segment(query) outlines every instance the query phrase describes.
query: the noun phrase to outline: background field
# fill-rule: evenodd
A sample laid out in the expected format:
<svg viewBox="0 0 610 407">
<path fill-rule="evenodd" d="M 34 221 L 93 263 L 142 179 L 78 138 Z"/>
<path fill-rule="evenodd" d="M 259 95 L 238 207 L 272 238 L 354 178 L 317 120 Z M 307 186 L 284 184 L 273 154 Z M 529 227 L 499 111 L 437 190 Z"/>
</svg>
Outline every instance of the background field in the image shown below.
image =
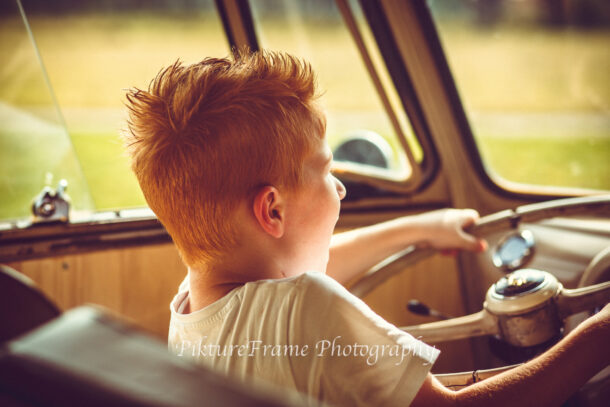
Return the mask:
<svg viewBox="0 0 610 407">
<path fill-rule="evenodd" d="M 123 101 L 126 88 L 134 86 L 144 88 L 158 70 L 179 58 L 192 63 L 206 56 L 222 56 L 228 54 L 228 45 L 215 14 L 184 15 L 131 13 L 120 15 L 76 15 L 57 17 L 32 16 L 30 22 L 61 112 L 57 114 L 33 49 L 20 19 L 7 17 L 0 19 L 0 56 L 5 63 L 0 68 L 0 170 L 5 175 L 0 183 L 0 218 L 27 216 L 29 199 L 41 189 L 47 172 L 52 172 L 56 178 L 68 177 L 75 207 L 82 209 L 109 209 L 143 205 L 144 201 L 127 164 L 118 134 L 125 125 Z M 441 37 L 485 162 L 490 171 L 512 181 L 557 186 L 572 186 L 610 190 L 610 32 L 602 30 L 533 30 L 526 27 L 500 26 L 484 33 L 453 22 L 440 22 Z M 327 91 L 322 99 L 329 112 L 329 137 L 332 143 L 354 128 L 372 128 L 396 145 L 394 137 L 349 36 L 328 21 L 295 26 L 274 18 L 260 20 L 259 29 L 263 45 L 276 49 L 285 49 L 306 56 L 318 72 L 321 86 Z"/>
</svg>

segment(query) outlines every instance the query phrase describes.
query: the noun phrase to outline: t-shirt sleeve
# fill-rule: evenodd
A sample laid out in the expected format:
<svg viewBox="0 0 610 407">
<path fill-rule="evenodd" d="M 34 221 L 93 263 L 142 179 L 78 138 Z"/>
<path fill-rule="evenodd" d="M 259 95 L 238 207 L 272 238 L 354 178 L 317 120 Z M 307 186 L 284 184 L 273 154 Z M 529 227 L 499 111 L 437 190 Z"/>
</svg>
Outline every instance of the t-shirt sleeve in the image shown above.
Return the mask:
<svg viewBox="0 0 610 407">
<path fill-rule="evenodd" d="M 303 335 L 311 345 L 312 357 L 310 380 L 319 383 L 318 395 L 320 399 L 336 405 L 373 406 L 408 406 L 414 398 L 439 354 L 439 350 L 423 343 L 381 318 L 363 302 L 330 277 L 320 274 L 311 274 L 303 297 L 307 303 L 300 310 L 301 329 L 296 329 L 297 335 Z"/>
</svg>

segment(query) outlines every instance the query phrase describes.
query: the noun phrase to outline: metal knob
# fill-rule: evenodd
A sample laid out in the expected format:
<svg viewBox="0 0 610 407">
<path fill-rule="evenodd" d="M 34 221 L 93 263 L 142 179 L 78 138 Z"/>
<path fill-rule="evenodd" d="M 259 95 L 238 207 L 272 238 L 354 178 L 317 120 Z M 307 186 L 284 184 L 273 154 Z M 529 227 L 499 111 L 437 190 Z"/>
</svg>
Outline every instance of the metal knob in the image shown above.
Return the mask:
<svg viewBox="0 0 610 407">
<path fill-rule="evenodd" d="M 32 223 L 67 222 L 69 221 L 70 200 L 65 191 L 66 191 L 68 183 L 64 178 L 58 184 L 56 191 L 46 185 L 39 194 L 34 199 L 32 206 L 32 212 L 33 216 Z"/>
</svg>

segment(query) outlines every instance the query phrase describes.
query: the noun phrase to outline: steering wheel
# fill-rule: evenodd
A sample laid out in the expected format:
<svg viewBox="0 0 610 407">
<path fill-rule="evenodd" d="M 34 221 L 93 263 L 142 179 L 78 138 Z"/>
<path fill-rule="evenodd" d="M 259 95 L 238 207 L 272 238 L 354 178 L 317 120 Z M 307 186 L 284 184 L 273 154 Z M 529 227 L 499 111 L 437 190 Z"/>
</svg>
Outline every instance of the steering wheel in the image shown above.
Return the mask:
<svg viewBox="0 0 610 407">
<path fill-rule="evenodd" d="M 506 275 L 489 288 L 482 310 L 473 314 L 452 319 L 400 328 L 427 343 L 441 342 L 487 335 L 493 335 L 512 346 L 525 347 L 538 345 L 548 341 L 560 334 L 564 319 L 573 314 L 591 310 L 610 302 L 610 282 L 567 290 L 552 274 L 545 271 L 530 269 L 521 269 Z M 495 232 L 517 228 L 521 222 L 530 223 L 553 217 L 583 215 L 610 216 L 610 195 L 563 199 L 522 206 L 514 210 L 506 210 L 483 217 L 466 231 L 481 238 Z M 406 267 L 434 254 L 436 250 L 411 247 L 379 263 L 349 289 L 353 294 L 362 297 L 393 275 L 401 272 Z M 513 367 L 504 368 L 460 374 L 446 375 L 444 384 L 458 387 L 469 384 Z M 607 264 L 609 260 L 605 258 L 595 264 Z"/>
</svg>

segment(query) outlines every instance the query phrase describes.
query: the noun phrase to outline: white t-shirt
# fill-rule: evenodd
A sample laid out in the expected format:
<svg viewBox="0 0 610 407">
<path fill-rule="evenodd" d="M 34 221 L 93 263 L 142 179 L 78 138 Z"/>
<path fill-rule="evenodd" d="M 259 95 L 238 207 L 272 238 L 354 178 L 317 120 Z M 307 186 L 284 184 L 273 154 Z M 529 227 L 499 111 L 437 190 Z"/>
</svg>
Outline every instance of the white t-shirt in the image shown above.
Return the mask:
<svg viewBox="0 0 610 407">
<path fill-rule="evenodd" d="M 182 313 L 188 302 L 188 277 L 182 284 L 171 305 L 171 317 L 168 343 L 170 351 L 179 356 L 194 358 L 197 362 L 221 371 L 233 378 L 247 382 L 253 377 L 264 379 L 282 387 L 295 389 L 316 399 L 338 406 L 408 406 L 415 396 L 440 351 L 421 342 L 384 320 L 332 278 L 320 273 L 306 273 L 297 277 L 250 282 L 234 290 L 213 304 L 190 314 Z"/>
</svg>

